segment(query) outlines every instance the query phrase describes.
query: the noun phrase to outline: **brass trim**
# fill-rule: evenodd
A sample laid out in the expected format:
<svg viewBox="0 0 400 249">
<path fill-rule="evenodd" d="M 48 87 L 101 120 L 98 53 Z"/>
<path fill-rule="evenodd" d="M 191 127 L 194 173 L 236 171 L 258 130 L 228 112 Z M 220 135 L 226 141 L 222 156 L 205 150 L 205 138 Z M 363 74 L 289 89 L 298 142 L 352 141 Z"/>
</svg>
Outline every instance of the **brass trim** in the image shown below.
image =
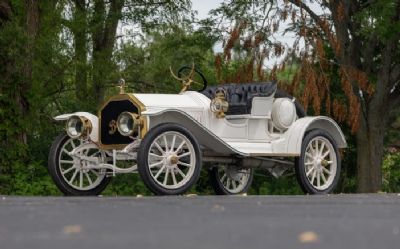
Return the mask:
<svg viewBox="0 0 400 249">
<path fill-rule="evenodd" d="M 143 124 L 143 122 L 139 115 L 137 113 L 133 113 L 126 111 L 124 112 L 122 112 L 118 117 L 116 122 L 117 124 L 117 128 L 120 134 L 124 136 L 132 136 L 137 129 L 138 132 L 140 128 Z M 129 115 L 132 120 L 133 120 L 133 129 L 128 133 L 130 134 L 122 134 L 124 133 L 120 130 L 120 126 L 119 126 L 122 115 Z"/>
<path fill-rule="evenodd" d="M 109 103 L 113 101 L 124 100 L 128 100 L 132 102 L 133 104 L 137 106 L 139 112 L 138 115 L 141 116 L 141 113 L 146 110 L 145 105 L 132 94 L 131 94 L 123 93 L 125 94 L 120 94 L 113 96 L 103 103 L 101 107 L 98 112 L 99 123 L 98 136 L 99 139 L 98 144 L 100 148 L 100 149 L 107 150 L 115 149 L 120 150 L 126 147 L 127 144 L 118 144 L 106 145 L 102 144 L 101 139 L 101 129 L 102 131 L 101 122 L 101 112 Z M 148 123 L 146 118 L 143 118 L 143 125 L 140 130 L 139 135 L 141 139 L 144 137 L 148 130 Z"/>
<path fill-rule="evenodd" d="M 74 139 L 80 138 L 82 137 L 84 138 L 89 137 L 93 127 L 91 121 L 85 117 L 84 116 L 74 115 L 70 117 L 69 117 L 66 122 L 65 125 L 65 129 L 68 135 L 69 136 Z M 71 136 L 68 131 L 68 124 L 71 118 L 78 118 L 82 124 L 83 128 L 83 129 L 80 135 L 76 136 Z"/>
<path fill-rule="evenodd" d="M 221 88 L 216 91 L 215 96 L 210 103 L 210 110 L 215 114 L 216 118 L 220 119 L 225 117 L 226 115 L 224 114 L 228 111 L 229 107 L 229 103 L 226 100 L 226 92 L 225 90 Z"/>
</svg>

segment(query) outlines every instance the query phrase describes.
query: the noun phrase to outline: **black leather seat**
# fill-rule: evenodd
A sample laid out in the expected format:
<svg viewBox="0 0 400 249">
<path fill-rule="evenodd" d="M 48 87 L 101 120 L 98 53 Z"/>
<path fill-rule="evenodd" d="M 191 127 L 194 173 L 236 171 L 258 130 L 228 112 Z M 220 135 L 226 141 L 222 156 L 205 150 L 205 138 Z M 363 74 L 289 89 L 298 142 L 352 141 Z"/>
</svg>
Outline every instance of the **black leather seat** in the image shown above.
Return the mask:
<svg viewBox="0 0 400 249">
<path fill-rule="evenodd" d="M 255 83 L 233 84 L 227 84 L 212 86 L 207 87 L 204 91 L 200 92 L 212 100 L 215 96 L 215 92 L 221 88 L 225 90 L 227 94 L 226 98 L 229 104 L 228 113 L 227 111 L 226 115 L 233 115 L 250 114 L 252 106 L 252 99 L 257 96 L 258 97 L 266 97 L 270 96 L 274 94 L 277 88 L 276 82 L 266 82 L 264 83 Z"/>
</svg>

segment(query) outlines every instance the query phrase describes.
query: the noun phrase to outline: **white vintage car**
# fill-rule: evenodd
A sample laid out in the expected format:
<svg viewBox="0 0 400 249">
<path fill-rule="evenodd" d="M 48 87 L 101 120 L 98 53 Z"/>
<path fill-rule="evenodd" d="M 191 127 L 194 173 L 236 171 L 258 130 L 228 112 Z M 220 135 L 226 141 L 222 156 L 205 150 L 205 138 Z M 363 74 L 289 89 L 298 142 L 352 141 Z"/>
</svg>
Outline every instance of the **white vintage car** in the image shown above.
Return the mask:
<svg viewBox="0 0 400 249">
<path fill-rule="evenodd" d="M 202 166 L 207 167 L 213 188 L 217 194 L 239 194 L 247 191 L 252 182 L 254 169 L 261 168 L 268 170 L 274 177 L 279 177 L 287 170 L 294 167 L 300 187 L 308 194 L 325 194 L 333 191 L 339 180 L 341 164 L 338 148 L 346 148 L 345 137 L 336 122 L 325 116 L 306 116 L 302 107 L 294 98 L 278 90 L 275 83 L 229 84 L 208 87 L 204 77 L 194 66 L 182 68 L 191 72 L 184 77 L 173 76 L 182 81 L 183 87 L 179 94 L 155 94 L 125 93 L 123 80 L 120 86 L 120 94 L 112 97 L 100 108 L 98 116 L 85 112 L 79 112 L 57 116 L 55 120 L 66 121 L 66 132 L 58 136 L 52 145 L 49 157 L 49 171 L 56 185 L 65 195 L 96 195 L 101 193 L 115 174 L 138 172 L 147 187 L 156 195 L 173 195 L 182 194 L 189 190 L 198 180 Z M 192 79 L 196 72 L 204 79 L 200 91 L 191 90 L 198 83 Z"/>
</svg>

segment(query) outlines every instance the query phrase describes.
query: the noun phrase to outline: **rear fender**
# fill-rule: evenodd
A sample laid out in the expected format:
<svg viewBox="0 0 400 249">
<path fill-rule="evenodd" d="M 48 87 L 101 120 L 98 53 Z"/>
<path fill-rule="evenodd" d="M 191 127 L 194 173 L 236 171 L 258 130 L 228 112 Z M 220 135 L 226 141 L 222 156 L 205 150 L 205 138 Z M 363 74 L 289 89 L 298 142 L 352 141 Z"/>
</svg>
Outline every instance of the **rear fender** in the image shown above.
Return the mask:
<svg viewBox="0 0 400 249">
<path fill-rule="evenodd" d="M 98 128 L 99 120 L 98 122 L 98 117 L 90 113 L 86 112 L 76 112 L 74 113 L 64 114 L 54 117 L 54 120 L 59 121 L 64 121 L 68 120 L 71 116 L 81 116 L 86 118 L 91 121 L 92 126 L 92 130 L 90 134 L 90 138 L 92 141 L 97 143 L 98 141 L 98 135 L 99 133 Z"/>
<path fill-rule="evenodd" d="M 347 144 L 343 133 L 338 125 L 335 121 L 330 118 L 322 116 L 317 116 L 313 117 L 307 117 L 298 119 L 284 134 L 282 138 L 272 142 L 274 150 L 284 150 L 288 154 L 296 155 L 300 155 L 301 151 L 302 142 L 304 137 L 307 132 L 316 129 L 320 129 L 326 131 L 332 138 L 338 147 L 339 148 L 346 148 Z"/>
</svg>

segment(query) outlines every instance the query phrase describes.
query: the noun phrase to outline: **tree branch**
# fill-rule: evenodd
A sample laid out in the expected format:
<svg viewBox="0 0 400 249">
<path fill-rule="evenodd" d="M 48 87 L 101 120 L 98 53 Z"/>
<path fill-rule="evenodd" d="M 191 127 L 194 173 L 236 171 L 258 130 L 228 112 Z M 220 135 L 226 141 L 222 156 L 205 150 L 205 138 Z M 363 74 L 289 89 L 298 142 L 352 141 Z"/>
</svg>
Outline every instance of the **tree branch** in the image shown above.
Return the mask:
<svg viewBox="0 0 400 249">
<path fill-rule="evenodd" d="M 289 0 L 287 1 L 293 4 L 301 9 L 304 9 L 317 24 L 322 28 L 323 28 L 322 25 L 323 22 L 321 18 L 313 11 L 312 11 L 310 7 L 302 2 L 303 1 L 295 0 Z"/>
</svg>

